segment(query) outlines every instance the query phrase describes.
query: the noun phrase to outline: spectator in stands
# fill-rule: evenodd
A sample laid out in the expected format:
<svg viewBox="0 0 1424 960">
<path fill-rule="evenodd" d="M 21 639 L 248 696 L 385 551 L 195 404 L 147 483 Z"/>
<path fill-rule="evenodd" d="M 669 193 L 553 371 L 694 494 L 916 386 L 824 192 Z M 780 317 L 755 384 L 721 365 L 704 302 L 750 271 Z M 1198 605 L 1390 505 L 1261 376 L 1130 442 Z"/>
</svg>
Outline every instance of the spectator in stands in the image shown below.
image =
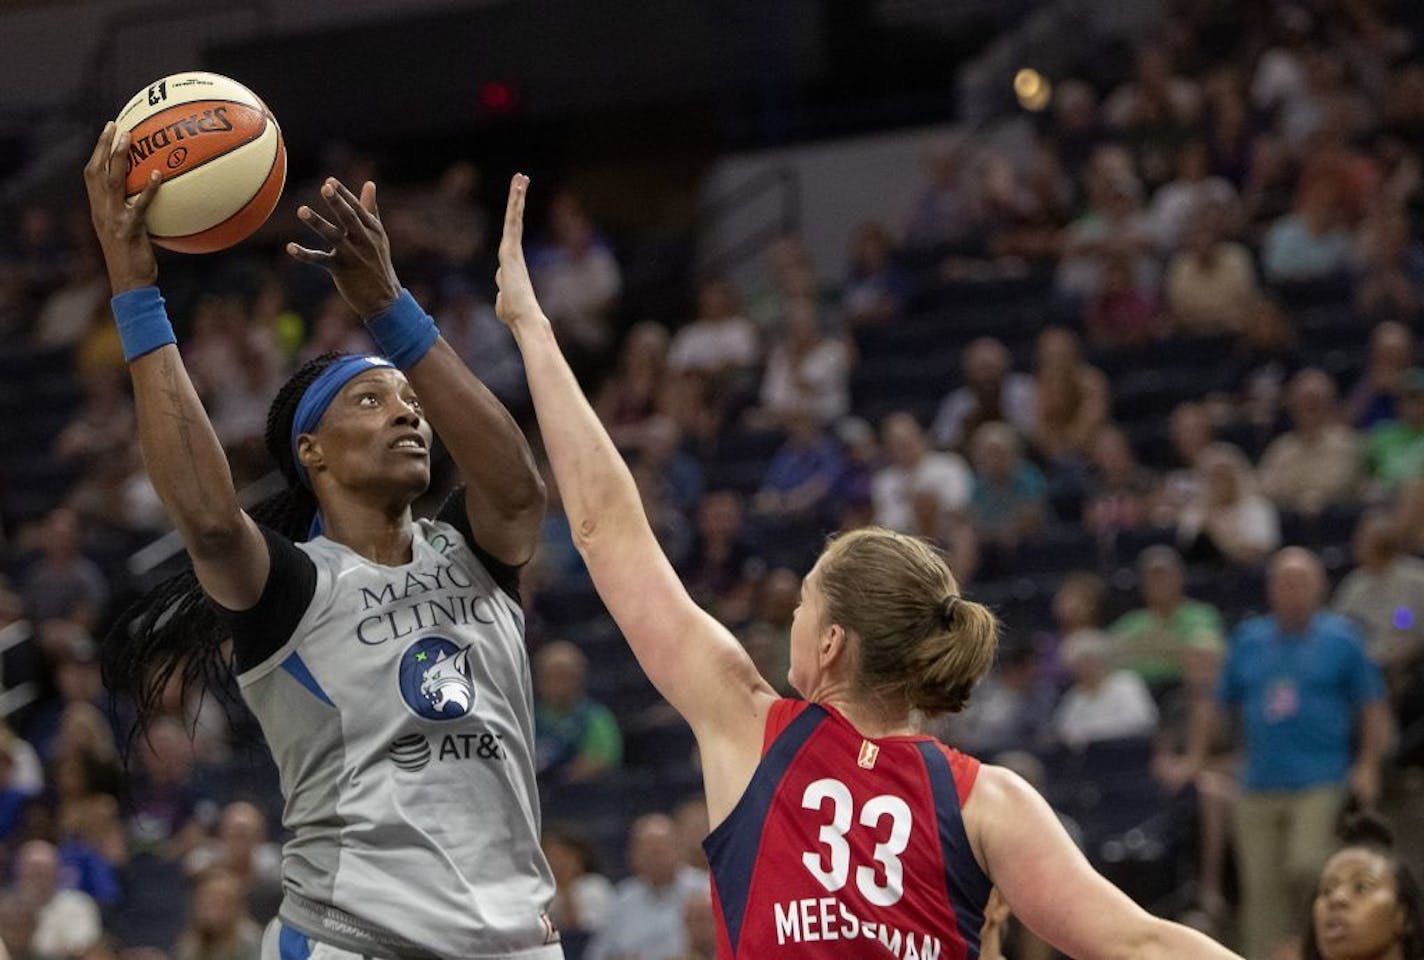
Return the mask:
<svg viewBox="0 0 1424 960">
<path fill-rule="evenodd" d="M 117 456 L 122 449 L 131 446 L 134 427 L 134 407 L 126 389 L 126 380 L 121 369 L 98 368 L 83 376 L 80 381 L 85 395 L 84 403 L 55 440 L 53 451 L 59 459 L 85 470 L 93 469 L 107 459 Z"/>
<path fill-rule="evenodd" d="M 1083 524 L 1091 532 L 1107 541 L 1118 531 L 1136 529 L 1148 522 L 1156 489 L 1155 477 L 1138 463 L 1126 434 L 1116 426 L 1108 426 L 1099 431 L 1093 445 L 1089 493 L 1083 509 Z"/>
<path fill-rule="evenodd" d="M 25 784 L 17 775 L 18 745 L 24 741 L 6 727 L 0 725 L 0 854 L 7 854 L 11 843 L 21 829 L 26 806 L 39 793 L 35 786 Z"/>
<path fill-rule="evenodd" d="M 472 268 L 485 246 L 486 221 L 476 197 L 480 176 L 478 168 L 468 160 L 457 160 L 446 167 L 437 180 L 396 204 L 384 218 L 394 249 L 401 251 L 401 260 L 423 259 L 433 264 L 439 278 Z"/>
<path fill-rule="evenodd" d="M 550 206 L 548 242 L 534 249 L 528 258 L 531 277 L 543 308 L 568 350 L 572 349 L 579 360 L 576 371 L 601 357 L 610 339 L 609 315 L 622 289 L 622 274 L 608 242 L 599 234 L 578 197 L 565 190 L 553 199 Z"/>
<path fill-rule="evenodd" d="M 709 492 L 697 506 L 696 534 L 690 558 L 683 579 L 691 595 L 706 609 L 720 608 L 732 596 L 749 592 L 751 578 L 758 573 L 758 559 L 744 526 L 742 500 L 736 492 L 728 489 Z M 737 618 L 724 618 L 724 622 L 736 622 Z"/>
<path fill-rule="evenodd" d="M 545 828 L 540 843 L 555 879 L 555 897 L 549 908 L 550 919 L 561 932 L 589 935 L 598 933 L 607 918 L 614 890 L 609 880 L 599 872 L 597 858 L 593 846 L 586 837 L 571 825 L 555 824 Z"/>
<path fill-rule="evenodd" d="M 91 794 L 80 799 L 66 801 L 59 807 L 56 826 L 57 852 L 61 875 L 67 878 L 67 885 L 88 895 L 103 908 L 115 907 L 123 897 L 121 871 L 127 862 L 121 819 L 117 799 L 107 794 Z"/>
<path fill-rule="evenodd" d="M 21 846 L 15 858 L 14 881 L 0 897 L 7 908 L 25 916 L 33 927 L 28 943 L 16 946 L 15 954 L 52 958 L 75 958 L 96 944 L 102 935 L 100 912 L 92 898 L 80 891 L 61 888 L 57 852 L 51 844 L 41 840 L 32 840 Z"/>
<path fill-rule="evenodd" d="M 1377 423 L 1369 432 L 1367 452 L 1370 476 L 1376 485 L 1385 492 L 1393 491 L 1405 482 L 1424 477 L 1424 367 L 1413 367 L 1403 373 L 1397 383 L 1397 419 Z"/>
<path fill-rule="evenodd" d="M 261 923 L 276 915 L 282 895 L 281 876 L 281 847 L 269 841 L 266 818 L 256 806 L 243 800 L 230 804 L 223 810 L 215 836 L 206 840 L 185 858 L 183 869 L 188 877 L 197 877 L 212 869 L 224 870 L 239 882 L 246 898 L 249 913 Z"/>
<path fill-rule="evenodd" d="M 1356 305 L 1361 315 L 1372 320 L 1396 320 L 1412 326 L 1424 311 L 1424 246 L 1410 237 L 1408 214 L 1405 210 L 1384 206 L 1370 216 L 1361 228 L 1359 242 L 1359 274 L 1356 287 Z"/>
<path fill-rule="evenodd" d="M 1065 235 L 1063 254 L 1055 275 L 1055 286 L 1059 293 L 1071 300 L 1084 301 L 1091 299 L 1101 289 L 1103 257 L 1110 254 L 1128 257 L 1132 264 L 1132 273 L 1137 286 L 1155 289 L 1160 281 L 1160 270 L 1155 258 L 1156 242 L 1151 223 L 1141 209 L 1142 186 L 1133 169 L 1131 159 L 1119 147 L 1102 147 L 1095 153 L 1087 180 L 1088 210 L 1069 226 Z"/>
<path fill-rule="evenodd" d="M 539 777 L 552 784 L 583 781 L 603 775 L 621 765 L 623 748 L 621 732 L 611 710 L 588 697 L 586 690 L 588 660 L 581 650 L 568 641 L 554 641 L 543 646 L 534 657 L 536 766 Z"/>
<path fill-rule="evenodd" d="M 186 928 L 180 936 L 175 951 L 175 960 L 256 960 L 260 957 L 263 931 L 247 912 L 243 884 L 237 876 L 220 868 L 212 868 L 199 876 L 192 890 L 190 918 Z"/>
<path fill-rule="evenodd" d="M 1181 247 L 1190 229 L 1204 210 L 1226 211 L 1235 207 L 1237 200 L 1236 191 L 1229 181 L 1212 174 L 1207 144 L 1201 140 L 1192 140 L 1183 145 L 1177 155 L 1176 178 L 1157 189 L 1148 213 L 1161 252 L 1169 256 Z"/>
<path fill-rule="evenodd" d="M 981 543 L 1010 555 L 1023 539 L 1043 526 L 1047 518 L 1047 483 L 1040 470 L 1023 456 L 1018 436 L 1008 424 L 988 423 L 978 428 L 971 442 L 974 477 L 972 494 L 968 507 L 968 516 Z"/>
<path fill-rule="evenodd" d="M 1046 742 L 1058 697 L 1057 692 L 1039 669 L 1039 656 L 1031 643 L 1001 644 L 997 666 L 977 687 L 967 707 L 959 713 L 950 715 L 936 725 L 935 733 L 973 756 L 993 757 L 1004 751 L 1016 749 L 1033 749 Z"/>
<path fill-rule="evenodd" d="M 1148 174 L 1156 182 L 1165 181 L 1170 174 L 1170 166 L 1165 166 L 1160 156 L 1179 145 L 1180 132 L 1198 121 L 1201 110 L 1201 91 L 1198 85 L 1175 71 L 1170 49 L 1165 43 L 1150 43 L 1138 49 L 1134 79 L 1120 85 L 1104 103 L 1104 115 L 1111 126 L 1139 142 L 1139 151 L 1144 167 L 1154 172 Z"/>
<path fill-rule="evenodd" d="M 842 466 L 840 447 L 815 418 L 805 415 L 795 415 L 787 423 L 787 439 L 773 456 L 761 485 L 753 499 L 753 508 L 763 526 L 772 528 L 793 527 L 801 529 L 817 525 L 831 510 L 831 500 Z"/>
<path fill-rule="evenodd" d="M 1403 855 L 1395 849 L 1392 830 L 1378 817 L 1365 815 L 1348 818 L 1340 831 L 1343 844 L 1324 865 L 1314 894 L 1310 921 L 1306 928 L 1302 953 L 1303 960 L 1351 960 L 1363 957 L 1396 957 L 1400 960 L 1424 959 L 1424 898 L 1419 879 Z"/>
<path fill-rule="evenodd" d="M 1035 382 L 1035 421 L 1030 439 L 1039 453 L 1051 463 L 1086 459 L 1099 430 L 1107 423 L 1109 415 L 1110 389 L 1102 372 L 1084 361 L 1077 337 L 1065 328 L 1051 328 L 1041 333 L 1036 344 Z"/>
<path fill-rule="evenodd" d="M 1196 210 L 1187 226 L 1184 246 L 1173 255 L 1168 265 L 1165 296 L 1167 313 L 1173 334 L 1189 336 L 1210 336 L 1243 330 L 1259 294 L 1251 253 L 1242 244 L 1226 239 L 1223 228 L 1223 210 L 1207 204 Z"/>
<path fill-rule="evenodd" d="M 684 904 L 683 922 L 687 945 L 684 952 L 676 960 L 716 960 L 718 953 L 717 933 L 718 927 L 710 894 L 704 890 L 689 894 Z"/>
<path fill-rule="evenodd" d="M 1264 453 L 1257 472 L 1262 492 L 1281 509 L 1314 516 L 1329 506 L 1349 501 L 1356 495 L 1360 477 L 1360 444 L 1357 432 L 1337 419 L 1338 398 L 1333 380 L 1322 370 L 1311 368 L 1297 373 L 1290 382 L 1287 400 L 1294 429 L 1274 439 Z"/>
<path fill-rule="evenodd" d="M 649 472 L 660 493 L 664 494 L 678 510 L 687 513 L 692 511 L 701 500 L 703 492 L 702 468 L 697 459 L 682 449 L 682 431 L 671 417 L 657 414 L 644 422 L 637 465 Z"/>
<path fill-rule="evenodd" d="M 108 585 L 98 567 L 80 552 L 80 528 L 77 516 L 70 509 L 58 508 L 49 514 L 43 525 L 40 557 L 29 569 L 22 582 L 21 595 L 27 617 L 37 623 L 52 619 L 64 619 L 92 631 L 102 615 L 108 599 Z"/>
<path fill-rule="evenodd" d="M 1180 556 L 1172 546 L 1158 545 L 1146 548 L 1138 558 L 1137 567 L 1143 606 L 1123 615 L 1111 626 L 1114 664 L 1135 671 L 1151 688 L 1160 689 L 1183 680 L 1188 658 L 1198 651 L 1219 658 L 1224 652 L 1224 629 L 1220 613 L 1210 604 L 1189 599 L 1185 592 L 1186 577 Z"/>
<path fill-rule="evenodd" d="M 1353 240 L 1347 224 L 1338 185 L 1333 181 L 1319 178 L 1303 191 L 1297 210 L 1275 221 L 1266 234 L 1262 249 L 1262 265 L 1265 276 L 1272 284 L 1329 279 L 1341 276 L 1348 266 L 1352 252 Z"/>
<path fill-rule="evenodd" d="M 829 424 L 850 410 L 849 378 L 852 358 L 847 344 L 839 338 L 825 336 L 821 330 L 816 303 L 809 298 L 799 297 L 787 303 L 783 328 L 771 345 L 760 388 L 760 414 L 768 425 L 782 425 L 792 416 L 810 415 L 823 424 Z"/>
<path fill-rule="evenodd" d="M 676 567 L 684 566 L 690 557 L 694 534 L 685 509 L 679 505 L 677 491 L 655 461 L 646 458 L 629 466 L 642 501 L 643 507 L 656 538 L 670 562 Z M 699 471 L 696 475 L 698 481 L 697 490 L 701 489 Z"/>
<path fill-rule="evenodd" d="M 1358 427 L 1367 428 L 1396 417 L 1396 395 L 1400 379 L 1415 363 L 1415 340 L 1411 329 L 1397 322 L 1387 321 L 1376 326 L 1371 334 L 1368 360 L 1365 373 L 1347 399 L 1346 406 L 1349 421 Z"/>
<path fill-rule="evenodd" d="M 1008 265 L 1024 264 L 1033 270 L 1051 267 L 1058 254 L 1062 229 L 1072 202 L 1072 186 L 1064 172 L 1062 162 L 1050 143 L 1039 141 L 1027 156 L 1017 163 L 1014 158 L 990 153 L 983 158 L 984 228 L 988 256 Z"/>
<path fill-rule="evenodd" d="M 1391 691 L 1398 695 L 1404 690 L 1414 668 L 1424 659 L 1424 560 L 1406 553 L 1397 518 L 1386 510 L 1377 508 L 1366 512 L 1357 523 L 1352 544 L 1356 568 L 1346 575 L 1335 592 L 1331 605 L 1334 611 L 1354 620 L 1362 630 L 1370 658 L 1382 668 Z"/>
<path fill-rule="evenodd" d="M 1283 304 L 1275 297 L 1263 296 L 1256 300 L 1218 378 L 1226 400 L 1234 406 L 1230 417 L 1246 424 L 1255 438 L 1268 439 L 1278 431 L 1282 404 L 1290 379 L 1306 364 L 1297 346 L 1295 330 Z"/>
<path fill-rule="evenodd" d="M 332 350 L 358 354 L 371 353 L 374 348 L 361 320 L 338 293 L 332 293 L 322 303 L 311 326 L 306 342 L 295 359 L 300 364 Z M 221 339 L 214 344 L 213 353 L 217 363 L 224 363 L 231 350 L 228 339 Z M 201 375 L 200 393 L 206 396 L 208 391 L 217 380 L 209 375 L 210 365 L 204 364 Z M 189 351 L 184 351 L 185 365 Z"/>
<path fill-rule="evenodd" d="M 1187 758 L 1168 772 L 1167 780 L 1176 787 L 1191 781 L 1202 771 L 1220 714 L 1227 709 L 1240 716 L 1244 734 L 1245 763 L 1236 817 L 1236 848 L 1242 888 L 1241 918 L 1248 957 L 1267 957 L 1298 927 L 1297 905 L 1303 904 L 1329 851 L 1335 822 L 1348 792 L 1365 807 L 1377 802 L 1380 792 L 1380 765 L 1391 731 L 1380 672 L 1369 660 L 1358 632 L 1345 618 L 1322 610 L 1326 580 L 1319 558 L 1305 549 L 1289 546 L 1272 559 L 1268 579 L 1269 614 L 1241 623 L 1229 647 L 1214 707 L 1199 711 L 1193 721 Z M 1352 735 L 1358 730 L 1358 752 L 1352 751 Z"/>
<path fill-rule="evenodd" d="M 926 253 L 946 253 L 967 248 L 973 248 L 979 223 L 979 203 L 969 183 L 968 171 L 972 157 L 970 148 L 965 142 L 938 144 L 925 157 L 926 188 L 914 204 L 904 235 L 904 246 L 911 250 Z"/>
<path fill-rule="evenodd" d="M 1002 342 L 989 337 L 981 337 L 971 342 L 962 354 L 963 385 L 946 396 L 939 407 L 931 428 L 931 437 L 935 446 L 942 449 L 959 450 L 982 423 L 1000 421 L 1008 423 L 1026 437 L 1032 434 L 1035 422 L 1034 379 L 1026 374 L 1011 372 L 1012 357 Z"/>
<path fill-rule="evenodd" d="M 851 261 L 843 288 L 840 309 L 849 327 L 872 326 L 891 323 L 901 316 L 909 291 L 909 281 L 892 261 L 893 245 L 888 229 L 880 222 L 870 221 L 858 225 L 852 242 Z"/>
<path fill-rule="evenodd" d="M 66 258 L 63 283 L 46 298 L 35 322 L 34 342 L 42 348 L 75 347 L 89 329 L 91 318 L 96 308 L 106 303 L 109 291 L 102 260 L 92 244 L 86 244 Z"/>
<path fill-rule="evenodd" d="M 673 812 L 673 818 L 678 831 L 683 863 L 698 870 L 708 870 L 708 863 L 703 844 L 710 832 L 705 794 L 698 793 L 687 798 L 679 803 Z"/>
<path fill-rule="evenodd" d="M 244 484 L 253 481 L 270 467 L 264 443 L 268 405 L 285 377 L 282 355 L 272 329 L 248 324 L 244 329 L 233 331 L 225 359 L 231 373 L 212 384 L 204 399 L 209 405 L 214 430 L 227 453 L 237 483 Z"/>
<path fill-rule="evenodd" d="M 642 428 L 655 412 L 665 384 L 670 337 L 665 327 L 652 321 L 635 325 L 629 330 L 624 341 L 617 367 L 605 380 L 597 401 L 597 411 L 615 443 L 622 451 L 635 449 L 640 445 Z"/>
<path fill-rule="evenodd" d="M 918 422 L 908 412 L 898 412 L 887 417 L 881 425 L 881 439 L 887 462 L 874 475 L 871 488 L 875 524 L 903 532 L 911 532 L 916 526 L 915 496 L 923 492 L 930 494 L 942 513 L 960 512 L 967 506 L 972 490 L 972 478 L 966 462 L 957 454 L 932 451 Z"/>
<path fill-rule="evenodd" d="M 1159 338 L 1164 331 L 1154 291 L 1138 285 L 1132 270 L 1131 260 L 1124 254 L 1115 252 L 1102 256 L 1100 285 L 1088 302 L 1084 318 L 1084 325 L 1089 343 L 1096 348 L 1114 348 L 1139 346 Z"/>
<path fill-rule="evenodd" d="M 1072 677 L 1062 659 L 1061 648 L 1064 640 L 1075 632 L 1100 630 L 1104 625 L 1105 608 L 1108 596 L 1107 584 L 1095 573 L 1085 570 L 1076 570 L 1065 574 L 1054 593 L 1050 607 L 1053 630 L 1040 633 L 1035 639 L 1035 648 L 1040 656 L 1039 669 L 1045 679 L 1055 691 L 1064 691 L 1071 685 Z"/>
<path fill-rule="evenodd" d="M 1184 511 L 1178 524 L 1177 539 L 1188 560 L 1222 562 L 1232 565 L 1249 566 L 1258 564 L 1281 544 L 1279 517 L 1274 505 L 1256 490 L 1256 482 L 1250 464 L 1240 450 L 1229 444 L 1215 443 L 1202 452 L 1198 460 L 1199 495 Z"/>
<path fill-rule="evenodd" d="M 874 476 L 881 466 L 879 448 L 874 430 L 863 418 L 851 416 L 843 418 L 835 424 L 834 430 L 841 447 L 843 466 L 833 495 L 837 512 L 838 529 L 845 530 L 854 529 L 872 523 L 874 515 L 873 492 Z"/>
<path fill-rule="evenodd" d="M 1107 635 L 1097 630 L 1079 630 L 1065 638 L 1060 652 L 1074 679 L 1073 684 L 1065 694 L 1054 715 L 1053 728 L 1056 740 L 1073 749 L 1081 749 L 1094 742 L 1134 737 L 1148 737 L 1155 732 L 1158 718 L 1157 709 L 1146 686 L 1138 676 L 1130 671 L 1111 669 L 1112 642 Z"/>
<path fill-rule="evenodd" d="M 756 329 L 743 313 L 735 288 L 725 279 L 715 278 L 702 283 L 698 292 L 698 309 L 696 318 L 676 332 L 670 345 L 667 360 L 670 369 L 676 372 L 697 371 L 718 376 L 745 374 L 759 362 L 761 354 Z"/>
<path fill-rule="evenodd" d="M 195 748 L 182 724 L 172 716 L 156 718 L 139 745 L 143 777 L 132 789 L 132 810 L 128 822 L 130 844 L 135 854 L 148 853 L 170 860 L 184 858 L 202 838 L 203 826 L 199 817 L 201 796 L 195 781 Z"/>
<path fill-rule="evenodd" d="M 1214 441 L 1214 426 L 1206 406 L 1199 402 L 1187 401 L 1174 408 L 1169 419 L 1169 435 L 1173 468 L 1164 475 L 1159 499 L 1154 512 L 1154 522 L 1158 525 L 1175 525 L 1185 509 L 1199 497 L 1199 478 L 1196 468 L 1197 459 Z"/>
<path fill-rule="evenodd" d="M 442 336 L 455 352 L 486 386 L 512 411 L 528 410 L 528 392 L 522 363 L 511 333 L 498 319 L 491 304 L 463 274 L 450 274 L 441 285 L 440 327 Z"/>
<path fill-rule="evenodd" d="M 683 920 L 684 904 L 690 896 L 706 893 L 708 875 L 680 863 L 676 828 L 671 818 L 664 814 L 648 814 L 635 819 L 630 830 L 628 860 L 632 875 L 617 886 L 603 926 L 585 953 L 586 960 L 658 960 L 677 956 L 688 948 Z"/>
<path fill-rule="evenodd" d="M 757 595 L 755 615 L 740 633 L 740 637 L 759 673 L 783 696 L 793 696 L 788 677 L 790 662 L 790 632 L 796 609 L 800 602 L 800 579 L 794 571 L 784 566 L 772 570 L 762 581 Z"/>
</svg>

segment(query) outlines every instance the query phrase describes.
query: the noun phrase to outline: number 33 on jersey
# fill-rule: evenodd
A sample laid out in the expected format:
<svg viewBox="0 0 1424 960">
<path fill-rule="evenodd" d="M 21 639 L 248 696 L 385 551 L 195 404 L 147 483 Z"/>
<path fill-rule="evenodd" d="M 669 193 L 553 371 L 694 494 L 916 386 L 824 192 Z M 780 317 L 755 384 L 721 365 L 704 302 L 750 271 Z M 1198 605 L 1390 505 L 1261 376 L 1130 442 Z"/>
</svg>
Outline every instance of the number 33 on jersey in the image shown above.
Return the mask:
<svg viewBox="0 0 1424 960">
<path fill-rule="evenodd" d="M 720 960 L 787 957 L 808 960 L 897 957 L 906 960 L 972 960 L 978 956 L 983 913 L 991 885 L 972 855 L 960 812 L 973 786 L 979 763 L 927 737 L 894 737 L 867 741 L 833 707 L 780 700 L 769 714 L 762 760 L 738 806 L 706 841 L 719 924 Z"/>
</svg>

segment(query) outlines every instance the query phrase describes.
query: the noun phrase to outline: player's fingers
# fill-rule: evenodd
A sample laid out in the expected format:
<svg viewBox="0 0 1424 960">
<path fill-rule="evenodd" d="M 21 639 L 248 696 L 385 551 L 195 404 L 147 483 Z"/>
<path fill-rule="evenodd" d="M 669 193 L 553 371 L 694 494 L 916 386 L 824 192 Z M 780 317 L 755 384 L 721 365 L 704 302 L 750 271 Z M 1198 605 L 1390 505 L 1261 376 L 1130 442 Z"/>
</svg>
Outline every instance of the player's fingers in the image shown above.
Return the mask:
<svg viewBox="0 0 1424 960">
<path fill-rule="evenodd" d="M 328 178 L 323 185 L 320 192 L 326 204 L 334 216 L 335 221 L 346 231 L 353 232 L 361 229 L 362 225 L 359 217 L 346 198 L 350 195 L 335 178 Z"/>
<path fill-rule="evenodd" d="M 297 211 L 298 217 L 310 228 L 328 242 L 335 244 L 343 239 L 344 231 L 339 227 L 330 222 L 309 206 L 303 204 Z"/>
<path fill-rule="evenodd" d="M 108 160 L 112 150 L 112 144 L 115 133 L 116 126 L 113 121 L 108 121 L 105 125 L 85 166 L 84 171 L 86 178 L 95 178 L 103 174 L 107 168 Z"/>
<path fill-rule="evenodd" d="M 366 181 L 362 188 L 360 199 L 360 208 L 379 222 L 380 216 L 376 196 L 377 189 L 374 181 Z"/>
<path fill-rule="evenodd" d="M 522 256 L 522 235 L 525 200 L 529 178 L 517 172 L 511 179 L 499 256 Z"/>
<path fill-rule="evenodd" d="M 105 175 L 107 186 L 113 191 L 120 191 L 127 174 L 127 163 L 126 156 L 131 140 L 131 134 L 127 131 L 123 131 L 113 141 L 110 156 L 108 160 Z"/>
<path fill-rule="evenodd" d="M 324 266 L 328 265 L 334 256 L 334 252 L 309 249 L 290 241 L 286 246 L 286 251 L 290 256 L 299 261 Z"/>
<path fill-rule="evenodd" d="M 337 195 L 350 210 L 358 223 L 370 229 L 378 226 L 378 221 L 365 208 L 360 200 L 341 182 L 333 180 L 337 191 Z"/>
<path fill-rule="evenodd" d="M 149 179 L 142 190 L 137 196 L 131 205 L 134 218 L 141 223 L 145 216 L 147 210 L 153 201 L 162 183 L 162 176 L 155 170 L 150 172 Z"/>
</svg>

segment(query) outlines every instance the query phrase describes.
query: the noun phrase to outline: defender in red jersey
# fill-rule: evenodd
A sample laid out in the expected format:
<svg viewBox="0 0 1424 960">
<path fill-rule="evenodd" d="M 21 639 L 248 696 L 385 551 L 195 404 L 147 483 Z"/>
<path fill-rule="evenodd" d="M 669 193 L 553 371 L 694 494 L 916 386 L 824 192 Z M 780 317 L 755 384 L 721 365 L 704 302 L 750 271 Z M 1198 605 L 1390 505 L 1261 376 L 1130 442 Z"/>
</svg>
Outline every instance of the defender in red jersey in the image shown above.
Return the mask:
<svg viewBox="0 0 1424 960">
<path fill-rule="evenodd" d="M 791 631 L 791 684 L 808 702 L 780 701 L 732 634 L 692 601 L 656 542 L 632 476 L 582 393 L 534 296 L 519 246 L 527 180 L 515 177 L 507 206 L 496 309 L 520 346 L 540 426 L 575 541 L 602 597 L 650 679 L 692 727 L 699 743 L 712 833 L 707 839 L 722 960 L 854 960 L 858 958 L 977 958 L 984 907 L 993 884 L 1030 930 L 1072 957 L 1234 957 L 1203 935 L 1147 914 L 1090 867 L 1039 794 L 1008 770 L 978 763 L 917 734 L 910 717 L 957 711 L 993 661 L 998 624 L 988 609 L 963 597 L 941 554 L 922 541 L 880 528 L 858 530 L 833 539 L 805 579 Z"/>
</svg>

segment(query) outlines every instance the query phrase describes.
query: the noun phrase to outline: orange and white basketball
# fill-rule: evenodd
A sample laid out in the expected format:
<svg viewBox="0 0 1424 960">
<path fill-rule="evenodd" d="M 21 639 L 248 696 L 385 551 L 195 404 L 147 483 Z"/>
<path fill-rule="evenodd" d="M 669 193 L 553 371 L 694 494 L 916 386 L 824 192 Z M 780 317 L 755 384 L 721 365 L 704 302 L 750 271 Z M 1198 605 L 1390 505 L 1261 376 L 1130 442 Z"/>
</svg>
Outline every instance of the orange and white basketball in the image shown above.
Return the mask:
<svg viewBox="0 0 1424 960">
<path fill-rule="evenodd" d="M 206 253 L 224 249 L 246 238 L 266 221 L 280 197 L 286 174 L 286 151 L 279 126 L 262 100 L 242 84 L 223 76 L 204 72 L 185 72 L 156 81 L 130 99 L 116 118 L 117 129 L 131 133 L 128 161 L 127 192 L 130 199 L 140 192 L 156 169 L 164 181 L 146 215 L 148 231 L 155 244 L 184 253 Z"/>
</svg>

